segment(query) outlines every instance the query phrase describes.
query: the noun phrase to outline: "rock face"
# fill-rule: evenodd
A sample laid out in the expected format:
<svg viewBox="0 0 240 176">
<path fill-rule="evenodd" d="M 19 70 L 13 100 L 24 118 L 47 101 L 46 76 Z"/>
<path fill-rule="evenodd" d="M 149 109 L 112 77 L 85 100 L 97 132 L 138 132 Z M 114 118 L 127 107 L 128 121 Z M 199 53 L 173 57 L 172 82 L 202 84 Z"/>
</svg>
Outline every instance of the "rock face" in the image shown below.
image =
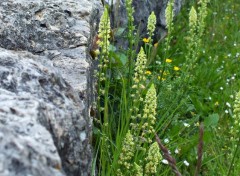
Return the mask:
<svg viewBox="0 0 240 176">
<path fill-rule="evenodd" d="M 156 28 L 155 35 L 155 40 L 157 41 L 162 38 L 165 37 L 167 31 L 166 30 L 165 10 L 167 6 L 167 4 L 169 0 L 133 0 L 132 2 L 134 9 L 134 23 L 135 27 L 139 30 L 141 37 L 147 37 L 147 26 L 148 18 L 153 10 L 157 18 Z M 113 10 L 112 9 L 111 19 L 114 28 L 122 27 L 125 28 L 127 27 L 127 18 L 125 4 L 126 4 L 126 0 L 115 0 L 111 1 L 107 0 L 105 1 L 110 5 Z M 175 16 L 179 12 L 183 3 L 183 0 L 174 0 L 174 10 Z M 117 45 L 126 46 L 125 40 L 117 39 Z"/>
<path fill-rule="evenodd" d="M 25 175 L 48 176 L 77 175 L 85 176 L 90 175 L 92 154 L 91 147 L 91 128 L 92 124 L 89 109 L 91 98 L 89 91 L 91 88 L 89 82 L 89 71 L 91 63 L 87 53 L 90 38 L 95 32 L 94 28 L 91 29 L 91 24 L 94 25 L 99 17 L 100 2 L 92 0 L 0 0 L 0 7 L 0 124 L 0 176 L 21 176 Z"/>
</svg>

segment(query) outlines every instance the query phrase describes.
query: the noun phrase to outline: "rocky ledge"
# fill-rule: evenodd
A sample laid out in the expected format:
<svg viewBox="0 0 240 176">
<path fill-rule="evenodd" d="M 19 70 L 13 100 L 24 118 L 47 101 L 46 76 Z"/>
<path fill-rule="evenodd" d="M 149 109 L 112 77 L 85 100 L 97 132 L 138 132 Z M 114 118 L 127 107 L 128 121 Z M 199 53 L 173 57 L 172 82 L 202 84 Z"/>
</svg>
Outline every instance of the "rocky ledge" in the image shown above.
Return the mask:
<svg viewBox="0 0 240 176">
<path fill-rule="evenodd" d="M 0 124 L 0 176 L 20 176 L 31 175 L 35 176 L 70 175 L 80 175 L 85 176 L 90 175 L 92 154 L 91 145 L 91 127 L 92 123 L 89 114 L 89 103 L 91 99 L 89 79 L 89 69 L 91 64 L 87 52 L 90 39 L 95 31 L 91 27 L 99 17 L 100 2 L 93 0 L 13 0 L 0 0 L 0 7 Z"/>
</svg>

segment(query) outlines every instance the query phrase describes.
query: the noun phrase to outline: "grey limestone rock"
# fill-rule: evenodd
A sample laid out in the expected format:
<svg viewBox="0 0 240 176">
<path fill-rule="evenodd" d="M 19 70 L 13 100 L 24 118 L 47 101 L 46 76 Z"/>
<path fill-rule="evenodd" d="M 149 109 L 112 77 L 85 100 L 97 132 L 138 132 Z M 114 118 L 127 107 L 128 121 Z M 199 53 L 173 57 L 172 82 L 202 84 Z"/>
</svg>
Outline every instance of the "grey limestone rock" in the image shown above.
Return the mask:
<svg viewBox="0 0 240 176">
<path fill-rule="evenodd" d="M 4 163 L 13 157 L 10 163 L 17 162 L 19 166 L 19 172 L 15 166 L 5 165 L 9 167 L 3 169 L 4 173 L 6 172 L 10 175 L 15 175 L 14 173 L 18 172 L 23 175 L 27 175 L 28 172 L 33 175 L 45 175 L 44 172 L 51 171 L 47 175 L 53 173 L 54 168 L 57 168 L 60 176 L 61 164 L 68 175 L 82 175 L 90 169 L 91 153 L 91 149 L 89 143 L 91 129 L 89 125 L 90 121 L 83 111 L 85 107 L 84 102 L 65 80 L 61 77 L 60 73 L 46 57 L 33 55 L 27 52 L 19 52 L 0 49 L 0 131 L 4 136 L 0 142 L 3 145 L 17 145 L 16 149 L 0 150 L 0 153 L 6 157 L 0 158 L 0 163 Z M 34 170 L 35 165 L 41 165 L 43 170 Z M 6 151 L 13 155 L 7 156 Z M 9 129 L 5 135 L 5 128 Z M 16 139 L 11 141 L 15 135 Z"/>
<path fill-rule="evenodd" d="M 139 30 L 141 38 L 142 37 L 146 37 L 147 31 L 147 26 L 148 18 L 153 10 L 157 18 L 156 28 L 155 35 L 155 40 L 157 41 L 164 37 L 166 37 L 165 36 L 167 32 L 166 28 L 165 11 L 167 4 L 169 0 L 133 0 L 132 4 L 135 12 L 134 13 L 134 24 L 137 30 L 138 28 Z M 127 19 L 125 4 L 126 4 L 126 0 L 106 0 L 104 1 L 110 5 L 112 10 L 111 19 L 112 24 L 113 28 L 116 28 L 121 27 L 126 28 L 128 20 Z M 174 3 L 174 11 L 175 15 L 179 13 L 180 10 L 183 3 L 183 0 L 175 0 Z M 117 45 L 126 46 L 128 46 L 127 45 L 124 40 L 119 39 L 119 41 L 117 38 Z"/>
<path fill-rule="evenodd" d="M 90 74 L 91 63 L 88 54 L 89 41 L 97 30 L 90 27 L 96 25 L 102 8 L 101 3 L 97 0 L 0 0 L 0 7 L 0 125 L 0 176 L 23 176 L 27 175 L 36 176 L 70 175 L 85 176 L 90 175 L 92 154 L 91 143 L 92 120 L 89 114 L 89 110 L 92 99 L 91 93 L 92 89 Z"/>
</svg>

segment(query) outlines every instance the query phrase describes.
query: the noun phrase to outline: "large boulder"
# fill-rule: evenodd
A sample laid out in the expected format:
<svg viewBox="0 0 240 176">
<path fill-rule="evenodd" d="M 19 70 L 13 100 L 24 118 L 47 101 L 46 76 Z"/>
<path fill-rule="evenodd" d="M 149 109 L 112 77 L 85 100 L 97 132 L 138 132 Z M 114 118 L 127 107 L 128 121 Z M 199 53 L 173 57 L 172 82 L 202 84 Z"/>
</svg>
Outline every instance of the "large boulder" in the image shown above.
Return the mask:
<svg viewBox="0 0 240 176">
<path fill-rule="evenodd" d="M 100 3 L 96 0 L 10 0 L 0 0 L 0 7 L 0 124 L 0 175 L 6 176 L 27 175 L 41 176 L 66 175 L 76 175 L 86 176 L 90 174 L 92 157 L 91 142 L 92 121 L 89 112 L 90 105 L 92 97 L 91 92 L 92 88 L 89 79 L 91 62 L 87 53 L 90 39 L 96 31 L 90 26 L 96 26 L 96 22 L 99 18 L 101 7 Z"/>
</svg>

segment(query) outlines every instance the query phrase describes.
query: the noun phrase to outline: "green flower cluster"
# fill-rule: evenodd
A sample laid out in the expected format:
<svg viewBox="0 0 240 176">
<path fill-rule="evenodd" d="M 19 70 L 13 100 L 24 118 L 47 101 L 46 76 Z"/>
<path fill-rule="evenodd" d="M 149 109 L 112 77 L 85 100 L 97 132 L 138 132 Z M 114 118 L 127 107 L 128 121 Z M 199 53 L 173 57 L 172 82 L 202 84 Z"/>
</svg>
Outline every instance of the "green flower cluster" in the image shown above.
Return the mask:
<svg viewBox="0 0 240 176">
<path fill-rule="evenodd" d="M 169 0 L 167 7 L 165 11 L 166 24 L 167 30 L 168 28 L 168 33 L 171 33 L 172 32 L 173 22 L 173 16 L 174 18 L 173 11 L 173 4 L 172 0 L 170 2 Z"/>
<path fill-rule="evenodd" d="M 99 25 L 99 29 L 98 33 L 99 41 L 98 39 L 97 43 L 101 49 L 101 53 L 103 57 L 103 68 L 107 67 L 109 61 L 108 60 L 109 47 L 110 43 L 109 41 L 110 35 L 110 29 L 111 31 L 110 25 L 110 21 L 107 8 L 106 7 L 101 17 Z"/>
<path fill-rule="evenodd" d="M 146 158 L 146 162 L 147 162 L 145 166 L 145 175 L 153 175 L 157 173 L 157 167 L 162 159 L 162 155 L 160 154 L 159 147 L 157 143 L 158 142 L 154 142 L 150 147 L 148 152 L 148 156 Z"/>
<path fill-rule="evenodd" d="M 135 65 L 133 82 L 134 80 L 134 86 L 136 86 L 139 88 L 140 87 L 145 85 L 142 85 L 142 82 L 146 80 L 145 73 L 146 69 L 146 65 L 147 61 L 146 55 L 143 48 L 141 47 L 139 54 L 138 54 L 136 63 Z M 134 88 L 136 87 L 132 87 Z"/>
<path fill-rule="evenodd" d="M 128 22 L 131 24 L 133 24 L 134 20 L 133 14 L 134 12 L 134 8 L 132 6 L 132 0 L 126 0 L 126 7 L 128 19 Z"/>
<path fill-rule="evenodd" d="M 156 23 L 156 16 L 154 12 L 152 12 L 149 17 L 148 19 L 148 23 L 147 27 L 149 38 L 148 39 L 151 44 L 153 34 L 154 34 Z"/>
<path fill-rule="evenodd" d="M 122 149 L 122 151 L 121 151 L 119 159 L 118 164 L 123 167 L 123 168 L 128 170 L 132 168 L 133 164 L 132 166 L 132 161 L 131 161 L 134 155 L 135 149 L 135 145 L 134 143 L 132 133 L 131 135 L 130 129 L 127 133 L 123 142 Z M 118 170 L 118 175 L 121 175 L 121 170 Z"/>
<path fill-rule="evenodd" d="M 135 119 L 136 117 L 136 116 L 140 117 L 140 114 L 137 115 L 138 111 L 138 105 L 135 103 L 141 101 L 142 103 L 143 99 L 141 96 L 141 93 L 144 88 L 145 90 L 145 85 L 146 77 L 145 73 L 146 69 L 146 65 L 147 61 L 146 55 L 143 48 L 141 47 L 139 54 L 138 54 L 135 66 L 134 73 L 133 84 L 132 88 L 133 94 L 132 92 L 131 97 L 134 97 L 133 108 L 133 110 L 132 117 L 130 118 Z"/>
<path fill-rule="evenodd" d="M 128 20 L 128 31 L 129 29 L 128 33 L 129 47 L 131 48 L 133 46 L 134 40 L 134 35 L 133 35 L 135 27 L 134 26 L 134 18 L 133 13 L 134 15 L 134 9 L 132 5 L 132 0 L 126 0 L 126 8 Z"/>
<path fill-rule="evenodd" d="M 192 69 L 193 67 L 193 65 L 197 59 L 197 48 L 198 44 L 197 39 L 197 26 L 198 18 L 197 13 L 194 7 L 192 7 L 189 14 L 189 32 L 188 51 L 186 60 L 187 62 L 185 63 L 189 64 L 188 69 Z"/>
<path fill-rule="evenodd" d="M 202 38 L 205 28 L 205 21 L 207 14 L 207 3 L 210 1 L 208 0 L 200 0 L 199 2 L 200 6 L 198 9 L 199 13 L 198 14 L 194 7 L 191 8 L 189 15 L 189 31 L 188 52 L 186 58 L 187 62 L 185 63 L 189 64 L 185 67 L 189 68 L 186 70 L 193 69 L 195 66 L 195 64 L 199 56 L 200 50 L 202 43 Z"/>
<path fill-rule="evenodd" d="M 233 119 L 234 121 L 233 126 L 231 130 L 232 138 L 233 141 L 237 141 L 239 137 L 238 134 L 239 134 L 240 126 L 240 91 L 239 91 L 236 96 L 234 105 L 233 109 L 234 108 L 233 112 L 234 116 L 233 114 Z"/>
<path fill-rule="evenodd" d="M 200 0 L 199 3 L 200 3 L 199 14 L 199 18 L 198 27 L 199 37 L 201 38 L 203 34 L 205 27 L 206 23 L 205 20 L 207 16 L 207 3 L 211 0 Z"/>
<path fill-rule="evenodd" d="M 195 32 L 196 31 L 197 23 L 197 13 L 194 7 L 192 7 L 189 14 L 189 24 L 190 30 L 194 31 Z"/>
<path fill-rule="evenodd" d="M 142 132 L 141 136 L 146 139 L 147 142 L 151 143 L 152 141 L 152 139 L 150 137 L 150 135 L 155 133 L 154 126 L 154 125 L 156 121 L 156 117 L 155 119 L 156 114 L 157 100 L 156 90 L 154 86 L 154 84 L 152 84 L 147 93 L 146 96 L 144 103 L 143 115 L 142 118 L 144 122 L 141 128 L 142 128 Z"/>
<path fill-rule="evenodd" d="M 135 162 L 134 164 L 134 174 L 132 175 L 137 176 L 143 176 L 143 168 L 137 164 Z"/>
</svg>

